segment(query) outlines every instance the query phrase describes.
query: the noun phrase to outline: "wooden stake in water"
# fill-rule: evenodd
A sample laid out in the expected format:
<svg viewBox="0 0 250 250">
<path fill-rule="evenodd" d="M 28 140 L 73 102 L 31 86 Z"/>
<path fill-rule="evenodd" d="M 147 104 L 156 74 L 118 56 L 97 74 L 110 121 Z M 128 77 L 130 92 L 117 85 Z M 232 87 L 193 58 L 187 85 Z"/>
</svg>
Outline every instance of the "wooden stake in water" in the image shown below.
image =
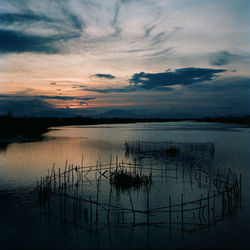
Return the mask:
<svg viewBox="0 0 250 250">
<path fill-rule="evenodd" d="M 149 225 L 149 188 L 147 188 L 147 225 Z"/>
<path fill-rule="evenodd" d="M 110 219 L 109 221 L 110 217 L 110 210 L 111 198 L 112 192 L 112 188 L 110 188 L 109 199 L 109 203 L 108 207 L 107 220 L 109 225 Z"/>
<path fill-rule="evenodd" d="M 129 189 L 128 192 L 129 196 L 132 209 L 133 215 L 133 225 L 135 222 L 135 213 L 133 204 L 131 196 Z"/>
<path fill-rule="evenodd" d="M 215 202 L 216 196 L 214 192 L 213 206 L 212 209 L 214 212 L 215 208 Z"/>
<path fill-rule="evenodd" d="M 178 175 L 177 174 L 178 168 L 176 168 L 176 181 L 177 183 L 177 179 Z"/>
<path fill-rule="evenodd" d="M 202 202 L 203 198 L 202 197 L 202 193 L 201 196 L 199 209 L 199 215 L 200 225 L 202 225 L 201 214 Z"/>
<path fill-rule="evenodd" d="M 61 184 L 61 180 L 60 167 L 59 170 L 59 175 L 58 173 L 59 181 L 59 193 L 60 195 Z"/>
<path fill-rule="evenodd" d="M 96 198 L 97 202 L 96 203 L 96 224 L 98 224 L 98 212 L 99 198 L 99 179 L 98 177 L 97 188 L 97 192 L 96 196 L 97 194 Z"/>
<path fill-rule="evenodd" d="M 92 202 L 91 195 L 89 199 L 90 203 L 89 201 L 90 205 L 90 224 L 92 224 Z"/>
<path fill-rule="evenodd" d="M 242 206 L 242 176 L 240 173 L 240 188 L 239 192 L 240 202 L 240 209 Z"/>
<path fill-rule="evenodd" d="M 184 209 L 183 198 L 183 194 L 181 194 L 181 210 L 182 224 L 182 231 L 184 231 Z"/>
<path fill-rule="evenodd" d="M 210 223 L 210 194 L 208 191 L 207 202 L 207 208 L 208 210 L 207 209 L 208 217 L 208 226 Z"/>
<path fill-rule="evenodd" d="M 56 181 L 55 168 L 54 171 L 54 194 L 56 191 Z"/>
<path fill-rule="evenodd" d="M 65 174 L 66 176 L 67 166 L 67 161 L 66 159 L 65 164 L 64 177 L 64 184 L 66 181 L 65 176 L 66 178 Z"/>
<path fill-rule="evenodd" d="M 171 199 L 171 195 L 169 195 L 169 216 L 170 230 L 171 231 L 172 217 L 172 212 Z"/>
<path fill-rule="evenodd" d="M 224 193 L 223 191 L 221 195 L 222 203 L 222 216 L 224 217 L 225 201 L 224 203 Z"/>
<path fill-rule="evenodd" d="M 81 168 L 83 168 L 83 163 L 84 155 L 82 154 L 81 164 Z"/>
</svg>

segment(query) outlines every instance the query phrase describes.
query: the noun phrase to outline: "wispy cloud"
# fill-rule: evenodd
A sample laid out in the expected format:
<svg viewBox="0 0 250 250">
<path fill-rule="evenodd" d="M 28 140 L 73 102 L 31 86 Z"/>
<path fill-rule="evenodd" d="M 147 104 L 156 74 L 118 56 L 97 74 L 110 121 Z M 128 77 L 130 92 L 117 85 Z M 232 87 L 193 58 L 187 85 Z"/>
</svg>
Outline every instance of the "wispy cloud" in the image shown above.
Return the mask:
<svg viewBox="0 0 250 250">
<path fill-rule="evenodd" d="M 224 50 L 225 51 L 221 51 L 211 54 L 210 57 L 210 64 L 214 66 L 222 66 L 226 65 L 230 63 L 232 58 L 235 56 L 233 55 L 228 51 Z"/>
<path fill-rule="evenodd" d="M 4 13 L 0 14 L 0 21 L 2 25 L 11 25 L 19 23 L 25 23 L 29 24 L 31 23 L 38 22 L 53 23 L 54 21 L 53 19 L 41 14 L 36 14 L 30 11 L 27 11 L 27 13 Z"/>
<path fill-rule="evenodd" d="M 115 92 L 118 93 L 126 93 L 133 92 L 137 90 L 138 89 L 134 87 L 129 85 L 130 86 L 126 86 L 122 88 L 106 88 L 100 89 L 90 88 L 92 89 L 88 88 L 84 88 L 81 90 L 86 91 L 95 92 L 99 93 L 103 93 L 103 94 Z"/>
<path fill-rule="evenodd" d="M 111 79 L 115 79 L 116 77 L 110 74 L 96 74 L 92 75 L 92 77 L 101 78 Z"/>
<path fill-rule="evenodd" d="M 154 52 L 151 54 L 147 55 L 147 57 L 153 57 L 164 56 L 168 53 L 173 50 L 173 47 L 170 47 L 162 50 L 156 51 L 158 52 Z"/>
<path fill-rule="evenodd" d="M 118 0 L 115 5 L 114 17 L 113 18 L 111 22 L 111 26 L 113 27 L 115 31 L 114 36 L 118 36 L 120 34 L 121 30 L 120 25 L 119 27 L 118 18 L 119 16 L 120 4 Z"/>
<path fill-rule="evenodd" d="M 85 97 L 67 96 L 57 96 L 39 95 L 21 95 L 15 94 L 17 95 L 0 94 L 0 98 L 10 98 L 27 99 L 31 99 L 29 98 L 36 99 L 45 99 L 62 100 L 78 100 L 85 101 L 97 99 L 94 97 Z"/>
<path fill-rule="evenodd" d="M 143 38 L 146 38 L 150 36 L 152 31 L 153 30 L 154 30 L 156 26 L 154 25 L 151 26 L 145 29 L 145 32 Z"/>
<path fill-rule="evenodd" d="M 20 12 L 12 13 L 11 12 L 5 13 L 0 13 L 0 53 L 10 53 L 15 52 L 19 53 L 24 52 L 31 52 L 51 54 L 60 53 L 63 47 L 61 43 L 80 37 L 85 25 L 84 21 L 81 19 L 74 13 L 70 9 L 65 2 L 58 3 L 56 6 L 58 9 L 57 15 L 53 15 L 50 9 L 45 12 L 44 10 L 47 0 L 44 6 L 42 3 L 40 5 L 41 9 L 37 9 L 36 12 L 29 7 L 26 2 L 23 2 L 24 6 L 18 10 Z"/>
</svg>

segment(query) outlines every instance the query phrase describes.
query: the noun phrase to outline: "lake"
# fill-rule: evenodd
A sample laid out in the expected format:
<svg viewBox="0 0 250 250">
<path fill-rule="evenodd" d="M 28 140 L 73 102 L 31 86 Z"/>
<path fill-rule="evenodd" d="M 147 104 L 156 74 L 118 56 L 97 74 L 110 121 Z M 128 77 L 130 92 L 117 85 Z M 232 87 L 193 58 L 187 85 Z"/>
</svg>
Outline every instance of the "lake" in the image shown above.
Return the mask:
<svg viewBox="0 0 250 250">
<path fill-rule="evenodd" d="M 45 134 L 43 141 L 7 144 L 0 152 L 0 244 L 2 249 L 147 249 L 194 249 L 198 248 L 215 249 L 249 248 L 250 198 L 249 166 L 250 158 L 250 128 L 238 125 L 218 123 L 204 123 L 185 121 L 178 122 L 146 123 L 55 127 Z M 150 184 L 131 187 L 118 187 L 110 182 L 110 177 L 118 172 L 134 174 L 151 179 Z M 50 197 L 45 205 L 37 193 L 37 185 L 40 186 L 41 177 L 54 176 L 58 179 L 50 184 L 57 195 Z M 232 191 L 223 190 L 226 182 L 233 186 Z M 129 146 L 126 153 L 125 142 Z M 66 168 L 68 174 L 63 175 Z M 174 208 L 169 207 L 170 201 Z M 64 181 L 68 186 L 63 187 Z M 61 175 L 59 180 L 59 167 Z"/>
</svg>

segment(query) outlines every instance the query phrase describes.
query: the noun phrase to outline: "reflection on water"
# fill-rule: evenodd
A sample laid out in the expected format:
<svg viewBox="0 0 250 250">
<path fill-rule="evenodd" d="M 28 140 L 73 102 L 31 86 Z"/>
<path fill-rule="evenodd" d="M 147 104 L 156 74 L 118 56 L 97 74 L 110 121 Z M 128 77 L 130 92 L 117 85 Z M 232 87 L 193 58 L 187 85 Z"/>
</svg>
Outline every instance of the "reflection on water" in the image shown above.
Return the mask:
<svg viewBox="0 0 250 250">
<path fill-rule="evenodd" d="M 120 248 L 196 248 L 203 246 L 210 248 L 233 248 L 237 246 L 239 239 L 244 247 L 248 245 L 249 201 L 249 185 L 247 181 L 250 143 L 249 129 L 225 124 L 185 122 L 157 123 L 63 127 L 50 131 L 45 135 L 54 139 L 40 142 L 20 143 L 9 144 L 5 151 L 0 152 L 0 183 L 1 215 L 0 221 L 1 245 L 6 247 L 41 248 L 111 248 L 115 249 Z M 134 224 L 131 208 L 131 199 L 135 210 L 144 211 L 155 209 L 169 205 L 170 195 L 172 204 L 181 204 L 182 197 L 184 202 L 200 199 L 202 195 L 207 197 L 209 191 L 212 196 L 217 190 L 215 183 L 218 170 L 227 177 L 229 167 L 233 172 L 242 173 L 242 208 L 234 210 L 236 202 L 233 198 L 236 192 L 236 188 L 229 196 L 215 198 L 216 207 L 214 215 L 212 210 L 214 199 L 194 205 L 197 210 L 193 212 L 184 212 L 184 233 L 175 223 L 183 224 L 181 211 L 172 214 L 171 220 L 172 225 L 171 236 L 169 228 L 169 208 L 150 214 L 148 223 L 148 214 L 138 213 Z M 148 157 L 139 160 L 136 155 L 125 156 L 125 141 L 137 141 L 153 142 L 173 141 L 177 143 L 209 143 L 214 145 L 214 156 L 198 164 L 193 158 L 191 163 L 186 157 L 159 157 Z M 36 180 L 48 175 L 48 168 L 50 176 L 53 163 L 56 174 L 64 172 L 66 159 L 68 168 L 72 164 L 84 167 L 84 171 L 89 171 L 91 165 L 95 167 L 94 171 L 90 170 L 86 176 L 82 173 L 81 187 L 74 185 L 70 192 L 67 188 L 67 193 L 78 199 L 64 203 L 66 199 L 56 198 L 50 199 L 50 205 L 46 204 L 46 208 L 37 205 L 37 194 L 32 192 L 37 185 Z M 137 165 L 137 171 L 143 171 L 147 174 L 153 173 L 152 185 L 149 191 L 144 187 L 127 191 L 114 189 L 110 195 L 109 175 L 104 168 L 105 164 L 109 165 L 111 160 L 114 166 L 119 162 L 125 166 L 125 162 Z M 97 180 L 100 175 L 98 202 L 108 205 L 110 196 L 112 211 L 110 218 L 110 223 L 107 224 L 107 207 L 98 206 L 98 224 L 96 221 Z M 90 223 L 90 196 L 93 202 L 92 215 L 92 223 Z M 223 205 L 223 198 L 227 208 L 231 209 L 230 213 L 225 210 L 222 217 Z M 202 232 L 199 224 L 207 224 L 209 211 L 209 227 L 202 227 Z M 79 209 L 79 194 L 84 201 Z M 209 170 L 213 175 L 213 182 L 209 181 Z M 77 171 L 73 170 L 75 177 L 74 181 L 78 180 Z M 102 166 L 100 171 L 96 172 L 96 166 L 100 166 L 100 161 Z M 129 212 L 119 208 L 129 208 Z M 16 238 L 15 243 L 10 239 Z M 80 191 L 76 197 L 76 190 Z M 70 222 L 65 224 L 66 218 Z"/>
</svg>

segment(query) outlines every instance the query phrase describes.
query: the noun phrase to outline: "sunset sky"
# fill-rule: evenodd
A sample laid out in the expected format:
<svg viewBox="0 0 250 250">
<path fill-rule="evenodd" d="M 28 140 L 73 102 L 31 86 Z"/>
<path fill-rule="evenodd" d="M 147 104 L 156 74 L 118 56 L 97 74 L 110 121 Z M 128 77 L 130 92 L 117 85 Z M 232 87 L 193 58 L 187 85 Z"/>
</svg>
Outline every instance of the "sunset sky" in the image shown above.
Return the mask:
<svg viewBox="0 0 250 250">
<path fill-rule="evenodd" d="M 82 115 L 94 116 L 110 110 L 124 110 L 143 116 L 190 116 L 245 115 L 250 113 L 250 6 L 250 0 L 98 0 L 0 0 L 0 115 L 9 111 L 16 116 L 44 116 L 54 115 L 63 116 Z"/>
</svg>

